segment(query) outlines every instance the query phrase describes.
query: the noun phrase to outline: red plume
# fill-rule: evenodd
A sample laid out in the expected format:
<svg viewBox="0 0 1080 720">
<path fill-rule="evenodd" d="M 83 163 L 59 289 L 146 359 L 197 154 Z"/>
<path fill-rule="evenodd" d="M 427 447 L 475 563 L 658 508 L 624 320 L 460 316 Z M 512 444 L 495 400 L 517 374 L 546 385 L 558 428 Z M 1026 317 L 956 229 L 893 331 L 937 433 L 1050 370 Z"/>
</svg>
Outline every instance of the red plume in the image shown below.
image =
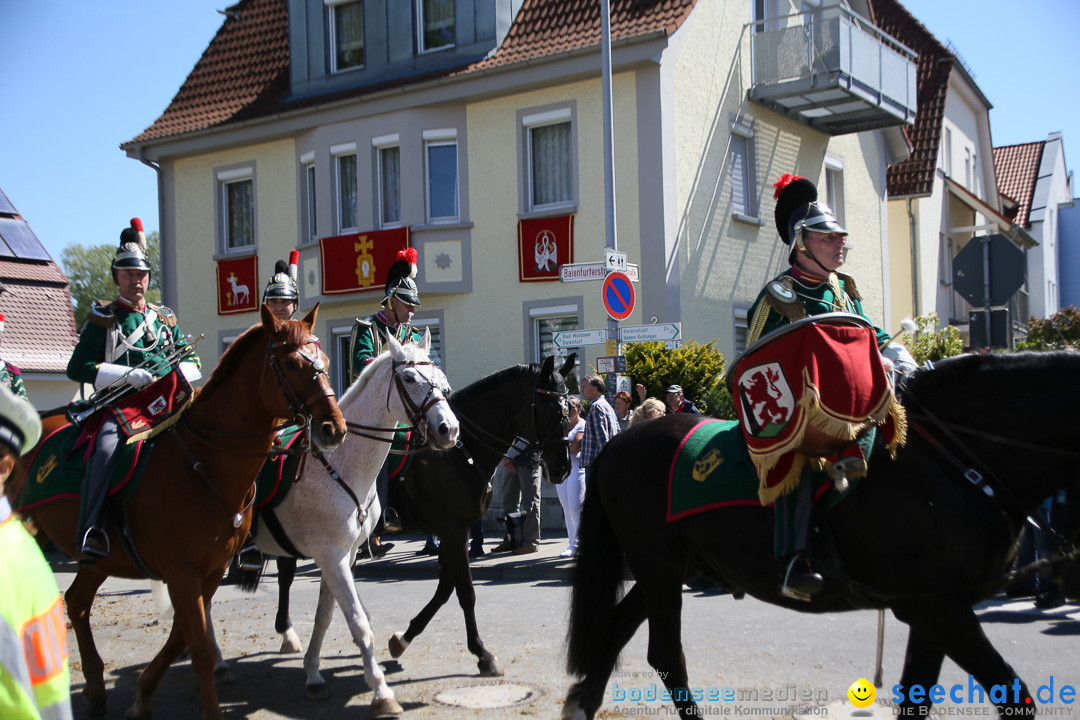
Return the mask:
<svg viewBox="0 0 1080 720">
<path fill-rule="evenodd" d="M 130 227 L 138 232 L 143 232 L 143 226 L 141 220 L 137 217 L 130 219 Z"/>
<path fill-rule="evenodd" d="M 416 265 L 418 254 L 415 248 L 410 247 L 399 251 L 397 255 L 397 260 L 405 260 L 411 265 Z"/>
<path fill-rule="evenodd" d="M 780 177 L 774 185 L 775 190 L 774 195 L 774 199 L 779 199 L 781 193 L 786 186 L 797 180 L 806 179 L 803 177 L 794 175 L 786 173 Z"/>
<path fill-rule="evenodd" d="M 290 251 L 289 258 L 289 265 L 298 265 L 299 251 L 295 249 Z"/>
</svg>

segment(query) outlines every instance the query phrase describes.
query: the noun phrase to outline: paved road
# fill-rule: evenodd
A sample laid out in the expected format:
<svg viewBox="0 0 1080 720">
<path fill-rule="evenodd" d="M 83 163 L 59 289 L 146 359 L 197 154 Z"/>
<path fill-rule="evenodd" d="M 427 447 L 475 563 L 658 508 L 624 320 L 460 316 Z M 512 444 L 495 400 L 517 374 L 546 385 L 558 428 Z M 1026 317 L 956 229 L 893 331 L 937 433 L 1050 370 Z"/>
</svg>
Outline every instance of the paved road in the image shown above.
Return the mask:
<svg viewBox="0 0 1080 720">
<path fill-rule="evenodd" d="M 465 647 L 463 621 L 453 599 L 395 665 L 385 646 L 391 632 L 402 629 L 434 591 L 434 559 L 412 557 L 422 538 L 398 539 L 399 545 L 382 561 L 364 564 L 358 589 L 371 615 L 377 639 L 376 652 L 408 717 L 417 720 L 491 720 L 509 717 L 556 719 L 570 680 L 563 670 L 563 644 L 568 587 L 564 579 L 568 563 L 556 557 L 565 540 L 545 540 L 541 553 L 521 558 L 501 556 L 476 559 L 478 617 L 482 634 L 507 673 L 503 679 L 485 680 L 477 675 L 474 659 Z M 729 594 L 684 592 L 684 635 L 692 685 L 703 688 L 758 689 L 759 701 L 708 704 L 716 715 L 772 717 L 772 707 L 814 707 L 812 717 L 852 717 L 853 707 L 844 703 L 848 686 L 860 677 L 872 678 L 876 612 L 810 616 L 784 611 L 750 599 L 735 601 Z M 339 613 L 331 627 L 324 650 L 323 669 L 332 697 L 314 703 L 303 698 L 302 656 L 277 654 L 279 642 L 273 628 L 277 589 L 271 577 L 253 596 L 224 586 L 215 600 L 215 618 L 220 642 L 235 671 L 236 682 L 218 687 L 226 717 L 251 719 L 368 718 L 371 695 L 364 682 L 359 657 Z M 1007 602 L 1002 599 L 985 604 L 981 612 L 987 634 L 1033 689 L 1054 679 L 1057 693 L 1064 684 L 1080 688 L 1080 609 L 1074 605 L 1045 612 L 1035 611 L 1030 601 Z M 109 718 L 120 718 L 131 702 L 136 675 L 164 642 L 170 622 L 157 616 L 144 582 L 109 580 L 95 606 L 93 621 L 109 687 Z M 642 631 L 632 641 L 609 691 L 601 717 L 620 717 L 633 711 L 674 718 L 667 704 L 629 699 L 660 684 L 645 661 L 646 632 Z M 199 685 L 185 660 L 170 669 L 154 697 L 155 717 L 182 720 L 199 718 Z M 293 592 L 294 622 L 303 641 L 309 636 L 319 582 L 316 567 L 302 563 Z M 885 687 L 898 683 L 906 632 L 890 615 L 886 634 Z M 510 701 L 530 692 L 518 705 L 488 709 L 455 706 L 444 702 Z M 941 680 L 944 685 L 967 682 L 967 676 L 947 660 Z M 78 652 L 73 648 L 73 693 L 82 688 Z M 72 565 L 56 564 L 61 589 L 70 584 Z M 776 698 L 795 695 L 795 702 L 761 700 L 770 691 Z M 1053 708 L 1059 713 L 1079 707 L 1058 704 Z M 76 697 L 76 718 L 87 717 Z M 890 717 L 888 710 L 880 707 L 874 717 Z"/>
</svg>

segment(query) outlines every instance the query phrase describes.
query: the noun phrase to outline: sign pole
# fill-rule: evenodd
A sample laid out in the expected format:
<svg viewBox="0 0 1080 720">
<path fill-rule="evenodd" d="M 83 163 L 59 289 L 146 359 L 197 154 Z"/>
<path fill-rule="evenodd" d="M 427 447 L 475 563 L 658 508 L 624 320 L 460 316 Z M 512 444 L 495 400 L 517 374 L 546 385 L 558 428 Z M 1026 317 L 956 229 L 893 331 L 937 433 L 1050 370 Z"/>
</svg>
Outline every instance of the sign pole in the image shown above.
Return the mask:
<svg viewBox="0 0 1080 720">
<path fill-rule="evenodd" d="M 610 7 L 609 0 L 601 0 L 601 36 L 603 123 L 604 150 L 605 224 L 605 247 L 618 251 L 614 186 L 614 163 L 613 140 L 611 57 L 610 18 Z M 609 338 L 616 342 L 616 351 L 610 355 L 618 354 L 617 341 L 619 322 L 609 317 L 608 322 Z"/>
</svg>

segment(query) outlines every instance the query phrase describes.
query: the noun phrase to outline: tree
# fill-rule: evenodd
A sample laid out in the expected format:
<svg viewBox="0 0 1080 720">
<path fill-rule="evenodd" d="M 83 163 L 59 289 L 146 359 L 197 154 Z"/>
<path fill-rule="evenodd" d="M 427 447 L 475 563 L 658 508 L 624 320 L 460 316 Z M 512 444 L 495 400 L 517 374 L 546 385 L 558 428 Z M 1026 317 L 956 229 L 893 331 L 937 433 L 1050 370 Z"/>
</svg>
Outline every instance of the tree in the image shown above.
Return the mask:
<svg viewBox="0 0 1080 720">
<path fill-rule="evenodd" d="M 716 413 L 717 398 L 724 393 L 723 382 L 725 358 L 714 346 L 714 341 L 704 345 L 690 340 L 677 349 L 666 350 L 663 342 L 631 343 L 626 350 L 627 372 L 634 382 L 644 384 L 649 395 L 663 399 L 666 388 L 672 384 L 678 384 L 683 388 L 684 396 L 694 402 L 703 413 Z"/>
<path fill-rule="evenodd" d="M 61 255 L 61 265 L 71 284 L 70 290 L 75 306 L 74 312 L 76 327 L 81 328 L 95 302 L 99 300 L 113 300 L 116 296 L 116 286 L 112 279 L 110 268 L 119 243 L 86 246 L 76 243 L 64 248 Z M 159 303 L 161 298 L 160 283 L 160 238 L 157 231 L 147 234 L 147 257 L 152 269 L 149 289 L 146 298 L 148 302 Z"/>
<path fill-rule="evenodd" d="M 1075 350 L 1080 349 L 1080 311 L 1074 306 L 1067 306 L 1048 318 L 1040 319 L 1032 316 L 1029 325 L 1029 331 L 1026 339 L 1016 342 L 1015 350 L 1047 351 L 1069 349 Z"/>
</svg>

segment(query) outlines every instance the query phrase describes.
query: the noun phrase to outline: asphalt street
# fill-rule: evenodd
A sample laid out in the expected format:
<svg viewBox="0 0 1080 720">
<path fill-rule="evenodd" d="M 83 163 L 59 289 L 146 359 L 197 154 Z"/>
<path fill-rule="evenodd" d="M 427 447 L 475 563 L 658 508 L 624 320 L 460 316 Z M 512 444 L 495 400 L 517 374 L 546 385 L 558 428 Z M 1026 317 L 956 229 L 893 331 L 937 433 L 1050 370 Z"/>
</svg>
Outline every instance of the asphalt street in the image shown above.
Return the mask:
<svg viewBox="0 0 1080 720">
<path fill-rule="evenodd" d="M 526 556 L 490 555 L 474 560 L 479 631 L 506 673 L 503 678 L 481 678 L 465 645 L 464 622 L 453 598 L 397 662 L 390 659 L 386 643 L 429 599 L 435 588 L 436 561 L 414 555 L 423 538 L 398 536 L 395 548 L 382 560 L 358 566 L 358 591 L 369 613 L 376 637 L 375 651 L 408 719 L 558 718 L 570 680 L 563 668 L 569 561 L 558 557 L 566 539 L 545 540 L 539 554 Z M 737 699 L 702 703 L 709 716 L 796 717 L 889 717 L 890 687 L 898 683 L 907 631 L 887 615 L 883 688 L 878 690 L 879 704 L 862 711 L 848 703 L 847 688 L 859 678 L 873 679 L 877 614 L 871 610 L 829 615 L 804 615 L 720 593 L 684 591 L 683 634 L 691 685 L 705 692 L 734 693 Z M 217 687 L 226 717 L 254 719 L 369 718 L 372 695 L 363 678 L 361 660 L 338 611 L 324 645 L 322 669 L 330 691 L 328 700 L 305 700 L 302 655 L 282 655 L 273 625 L 277 590 L 272 572 L 253 595 L 224 585 L 215 597 L 214 614 L 219 642 L 234 671 L 235 682 Z M 1080 686 L 1080 606 L 1068 605 L 1048 611 L 1035 610 L 1031 601 L 996 598 L 979 607 L 986 633 L 1033 690 L 1053 683 L 1056 702 L 1042 709 L 1056 717 L 1080 716 L 1080 708 L 1060 702 L 1062 688 Z M 110 580 L 104 585 L 91 616 L 99 651 L 105 662 L 110 718 L 120 718 L 132 701 L 136 676 L 162 645 L 172 622 L 154 608 L 146 581 Z M 641 629 L 624 653 L 599 717 L 650 716 L 675 718 L 671 705 L 649 698 L 662 684 L 645 660 L 647 633 Z M 199 684 L 186 659 L 171 667 L 154 696 L 155 717 L 194 720 L 200 717 Z M 302 642 L 310 636 L 318 587 L 318 568 L 302 561 L 292 595 L 293 619 Z M 83 685 L 79 655 L 70 634 L 75 718 L 87 717 L 78 694 Z M 992 716 L 991 705 L 965 702 L 945 704 L 943 715 Z M 947 688 L 960 684 L 967 693 L 968 676 L 947 660 L 939 683 Z M 74 564 L 54 562 L 61 590 L 70 585 Z"/>
</svg>

